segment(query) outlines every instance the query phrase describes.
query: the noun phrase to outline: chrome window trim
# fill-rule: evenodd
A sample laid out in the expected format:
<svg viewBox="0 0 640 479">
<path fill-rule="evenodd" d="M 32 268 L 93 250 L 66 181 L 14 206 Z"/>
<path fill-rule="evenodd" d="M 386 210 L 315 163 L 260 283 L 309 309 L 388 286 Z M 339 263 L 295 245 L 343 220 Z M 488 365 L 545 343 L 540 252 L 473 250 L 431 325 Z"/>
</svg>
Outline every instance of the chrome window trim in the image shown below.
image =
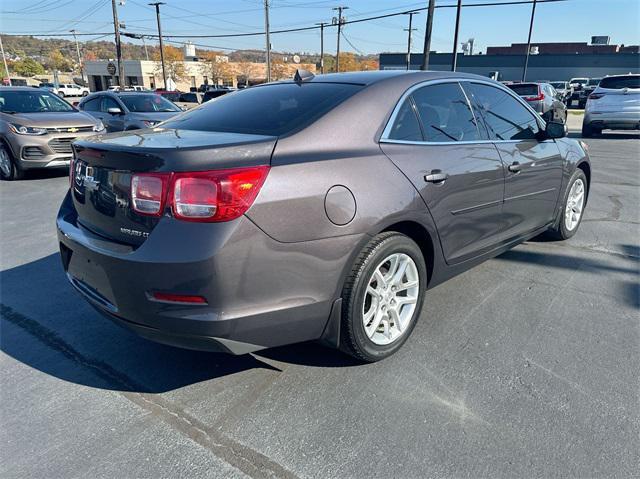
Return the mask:
<svg viewBox="0 0 640 479">
<path fill-rule="evenodd" d="M 517 143 L 530 140 L 484 140 L 440 142 L 399 140 L 389 138 L 392 128 L 401 107 L 408 97 L 416 90 L 426 86 L 449 83 L 457 83 L 462 90 L 470 105 L 476 121 L 476 127 L 479 129 L 474 107 L 470 101 L 462 84 L 465 83 L 474 83 L 486 85 L 500 90 L 515 99 L 532 114 L 540 129 L 544 131 L 546 124 L 539 114 L 528 105 L 523 99 L 516 95 L 512 90 L 497 82 L 480 79 L 460 78 L 446 78 L 448 79 L 428 80 L 416 84 L 407 89 L 400 98 L 396 104 L 392 113 L 387 122 L 378 143 L 406 144 L 417 145 L 458 145 L 481 144 L 494 144 Z"/>
</svg>

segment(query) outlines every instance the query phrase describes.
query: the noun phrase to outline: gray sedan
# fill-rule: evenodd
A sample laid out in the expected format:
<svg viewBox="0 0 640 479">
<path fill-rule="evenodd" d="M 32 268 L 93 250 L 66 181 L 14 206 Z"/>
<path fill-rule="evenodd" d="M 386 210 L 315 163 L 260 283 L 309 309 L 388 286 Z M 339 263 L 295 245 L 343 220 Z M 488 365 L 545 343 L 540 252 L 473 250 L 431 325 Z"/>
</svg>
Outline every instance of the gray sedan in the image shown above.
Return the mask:
<svg viewBox="0 0 640 479">
<path fill-rule="evenodd" d="M 177 105 L 159 95 L 152 93 L 128 92 L 100 92 L 88 96 L 78 104 L 78 108 L 101 120 L 108 132 L 112 132 L 132 130 L 152 127 L 161 122 L 168 119 L 182 111 Z"/>
<path fill-rule="evenodd" d="M 377 71 L 314 76 L 300 71 L 294 81 L 266 84 L 225 95 L 162 124 L 159 128 L 97 137 L 77 142 L 70 189 L 56 219 L 63 266 L 74 288 L 102 314 L 145 337 L 174 346 L 239 354 L 300 341 L 319 340 L 365 361 L 376 361 L 395 353 L 409 337 L 423 309 L 428 290 L 475 265 L 543 232 L 561 241 L 577 233 L 588 196 L 592 168 L 582 144 L 566 137 L 565 125 L 551 121 L 545 124 L 526 102 L 498 82 L 462 73 Z"/>
</svg>

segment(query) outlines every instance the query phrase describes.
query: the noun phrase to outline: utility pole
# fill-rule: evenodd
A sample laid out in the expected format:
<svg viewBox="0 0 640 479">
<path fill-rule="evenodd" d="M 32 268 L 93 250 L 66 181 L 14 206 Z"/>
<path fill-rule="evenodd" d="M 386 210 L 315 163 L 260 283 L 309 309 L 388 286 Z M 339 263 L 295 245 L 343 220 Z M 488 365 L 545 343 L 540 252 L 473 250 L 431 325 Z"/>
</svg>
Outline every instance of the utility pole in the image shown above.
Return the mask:
<svg viewBox="0 0 640 479">
<path fill-rule="evenodd" d="M 271 55 L 270 57 L 271 50 L 270 37 L 269 14 L 269 0 L 264 0 L 265 16 L 265 23 L 266 55 L 266 81 L 269 82 L 271 81 Z"/>
<path fill-rule="evenodd" d="M 163 79 L 164 87 L 165 91 L 167 88 L 167 78 L 165 64 L 163 46 L 162 33 L 161 28 L 160 13 L 159 6 L 166 4 L 163 2 L 156 2 L 154 3 L 149 3 L 150 6 L 155 6 L 156 12 L 157 22 L 159 41 L 160 54 Z"/>
<path fill-rule="evenodd" d="M 79 45 L 76 35 L 76 30 L 70 30 L 70 31 L 73 35 L 76 45 L 77 54 L 78 58 L 78 62 L 80 67 L 80 71 L 82 80 L 85 81 L 85 77 L 83 63 L 80 52 Z"/>
<path fill-rule="evenodd" d="M 435 0 L 429 0 L 428 10 L 426 22 L 426 26 L 424 43 L 423 54 L 423 61 L 421 66 L 421 70 L 428 70 L 429 64 L 430 44 L 431 46 L 432 29 L 434 13 L 435 5 Z"/>
<path fill-rule="evenodd" d="M 115 35 L 116 53 L 118 66 L 118 70 L 119 86 L 123 89 L 125 85 L 124 66 L 122 56 L 121 43 L 120 36 L 120 32 L 117 9 L 116 4 L 116 0 L 112 0 L 112 6 L 114 29 Z"/>
<path fill-rule="evenodd" d="M 345 6 L 341 6 L 333 8 L 334 11 L 338 11 L 337 28 L 337 41 L 336 60 L 336 64 L 335 71 L 339 73 L 339 64 L 340 46 L 341 28 L 343 21 L 342 15 L 343 11 L 349 8 Z"/>
<path fill-rule="evenodd" d="M 321 33 L 320 50 L 321 50 L 320 55 L 320 68 L 321 74 L 324 74 L 324 26 L 328 23 L 322 22 L 318 23 L 315 24 L 320 26 Z"/>
<path fill-rule="evenodd" d="M 456 71 L 457 65 L 457 54 L 458 44 L 459 26 L 460 22 L 461 8 L 462 0 L 458 0 L 457 5 L 456 20 L 454 36 L 453 54 L 452 65 L 451 71 Z"/>
<path fill-rule="evenodd" d="M 144 35 L 140 35 L 140 37 L 142 41 L 145 53 L 146 61 L 149 61 L 149 57 Z"/>
<path fill-rule="evenodd" d="M 408 29 L 403 30 L 408 32 L 408 43 L 407 47 L 406 66 L 406 70 L 410 70 L 411 59 L 410 59 L 412 43 L 412 32 L 418 29 L 412 28 L 412 19 L 413 15 L 417 14 L 417 12 L 408 12 L 409 18 L 409 22 Z"/>
<path fill-rule="evenodd" d="M 0 51 L 2 55 L 3 61 L 4 66 L 9 84 L 9 86 L 13 86 L 12 85 L 9 72 L 7 65 L 6 59 L 1 36 L 0 37 Z"/>
<path fill-rule="evenodd" d="M 528 36 L 527 47 L 522 77 L 522 83 L 526 80 L 527 71 L 529 58 L 531 46 L 531 42 L 532 32 L 534 21 L 536 6 L 536 0 L 533 0 L 529 31 Z"/>
</svg>

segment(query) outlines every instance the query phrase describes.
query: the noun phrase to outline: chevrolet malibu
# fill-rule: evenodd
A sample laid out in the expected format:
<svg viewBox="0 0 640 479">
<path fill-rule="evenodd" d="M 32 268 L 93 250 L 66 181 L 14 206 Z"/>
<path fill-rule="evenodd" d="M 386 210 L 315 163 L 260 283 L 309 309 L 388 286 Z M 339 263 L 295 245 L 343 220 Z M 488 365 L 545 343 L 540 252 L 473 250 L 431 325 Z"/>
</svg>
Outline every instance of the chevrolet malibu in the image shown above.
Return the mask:
<svg viewBox="0 0 640 479">
<path fill-rule="evenodd" d="M 592 169 L 583 145 L 566 137 L 565 125 L 544 122 L 523 100 L 501 84 L 478 76 L 443 72 L 393 72 L 388 71 L 321 75 L 298 72 L 294 81 L 266 84 L 227 95 L 147 130 L 99 136 L 76 142 L 69 189 L 56 221 L 63 265 L 71 285 L 102 314 L 150 339 L 181 347 L 241 354 L 264 348 L 317 339 L 365 361 L 381 360 L 398 350 L 409 337 L 421 313 L 426 290 L 544 231 L 562 240 L 577 233 L 587 200 Z"/>
</svg>

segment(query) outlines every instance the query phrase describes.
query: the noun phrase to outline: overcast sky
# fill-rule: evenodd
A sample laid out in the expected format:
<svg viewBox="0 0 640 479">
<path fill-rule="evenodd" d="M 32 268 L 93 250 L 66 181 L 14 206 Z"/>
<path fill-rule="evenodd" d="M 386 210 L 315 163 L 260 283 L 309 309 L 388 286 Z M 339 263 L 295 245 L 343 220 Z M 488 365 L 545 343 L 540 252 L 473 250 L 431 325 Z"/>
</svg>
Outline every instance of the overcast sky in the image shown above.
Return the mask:
<svg viewBox="0 0 640 479">
<path fill-rule="evenodd" d="M 612 43 L 640 44 L 640 0 L 567 0 L 562 2 L 537 4 L 533 42 L 589 42 L 591 35 L 610 35 Z M 107 33 L 113 30 L 110 0 L 1 0 L 0 31 L 7 34 L 46 34 L 66 32 L 71 29 L 89 33 Z M 213 35 L 264 31 L 264 0 L 164 0 L 166 5 L 161 6 L 163 35 Z M 335 13 L 331 8 L 340 5 L 349 7 L 345 14 L 349 20 L 407 10 L 426 6 L 427 1 L 389 0 L 309 0 L 270 0 L 271 30 L 310 26 L 320 21 L 330 22 Z M 477 48 L 484 50 L 488 46 L 507 45 L 513 42 L 526 42 L 532 5 L 505 5 L 499 6 L 463 8 L 459 41 L 474 37 Z M 406 50 L 408 16 L 399 16 L 345 26 L 345 39 L 341 43 L 342 50 L 369 53 Z M 138 33 L 157 33 L 154 8 L 147 5 L 150 0 L 118 0 L 120 21 L 126 24 L 127 31 Z M 275 50 L 303 52 L 318 52 L 320 47 L 319 30 L 272 35 L 272 45 Z M 438 8 L 435 15 L 432 50 L 451 51 L 456 8 Z M 264 36 L 237 38 L 192 38 L 193 43 L 227 49 L 264 48 Z M 414 51 L 421 51 L 424 36 L 426 13 L 421 11 L 414 19 Z M 336 30 L 328 28 L 325 32 L 325 52 L 335 52 Z M 463 5 L 491 2 L 501 2 L 509 0 L 463 0 Z M 457 0 L 436 0 L 438 6 L 455 5 Z M 187 39 L 168 39 L 177 43 Z M 113 39 L 112 33 L 104 38 Z"/>
</svg>

